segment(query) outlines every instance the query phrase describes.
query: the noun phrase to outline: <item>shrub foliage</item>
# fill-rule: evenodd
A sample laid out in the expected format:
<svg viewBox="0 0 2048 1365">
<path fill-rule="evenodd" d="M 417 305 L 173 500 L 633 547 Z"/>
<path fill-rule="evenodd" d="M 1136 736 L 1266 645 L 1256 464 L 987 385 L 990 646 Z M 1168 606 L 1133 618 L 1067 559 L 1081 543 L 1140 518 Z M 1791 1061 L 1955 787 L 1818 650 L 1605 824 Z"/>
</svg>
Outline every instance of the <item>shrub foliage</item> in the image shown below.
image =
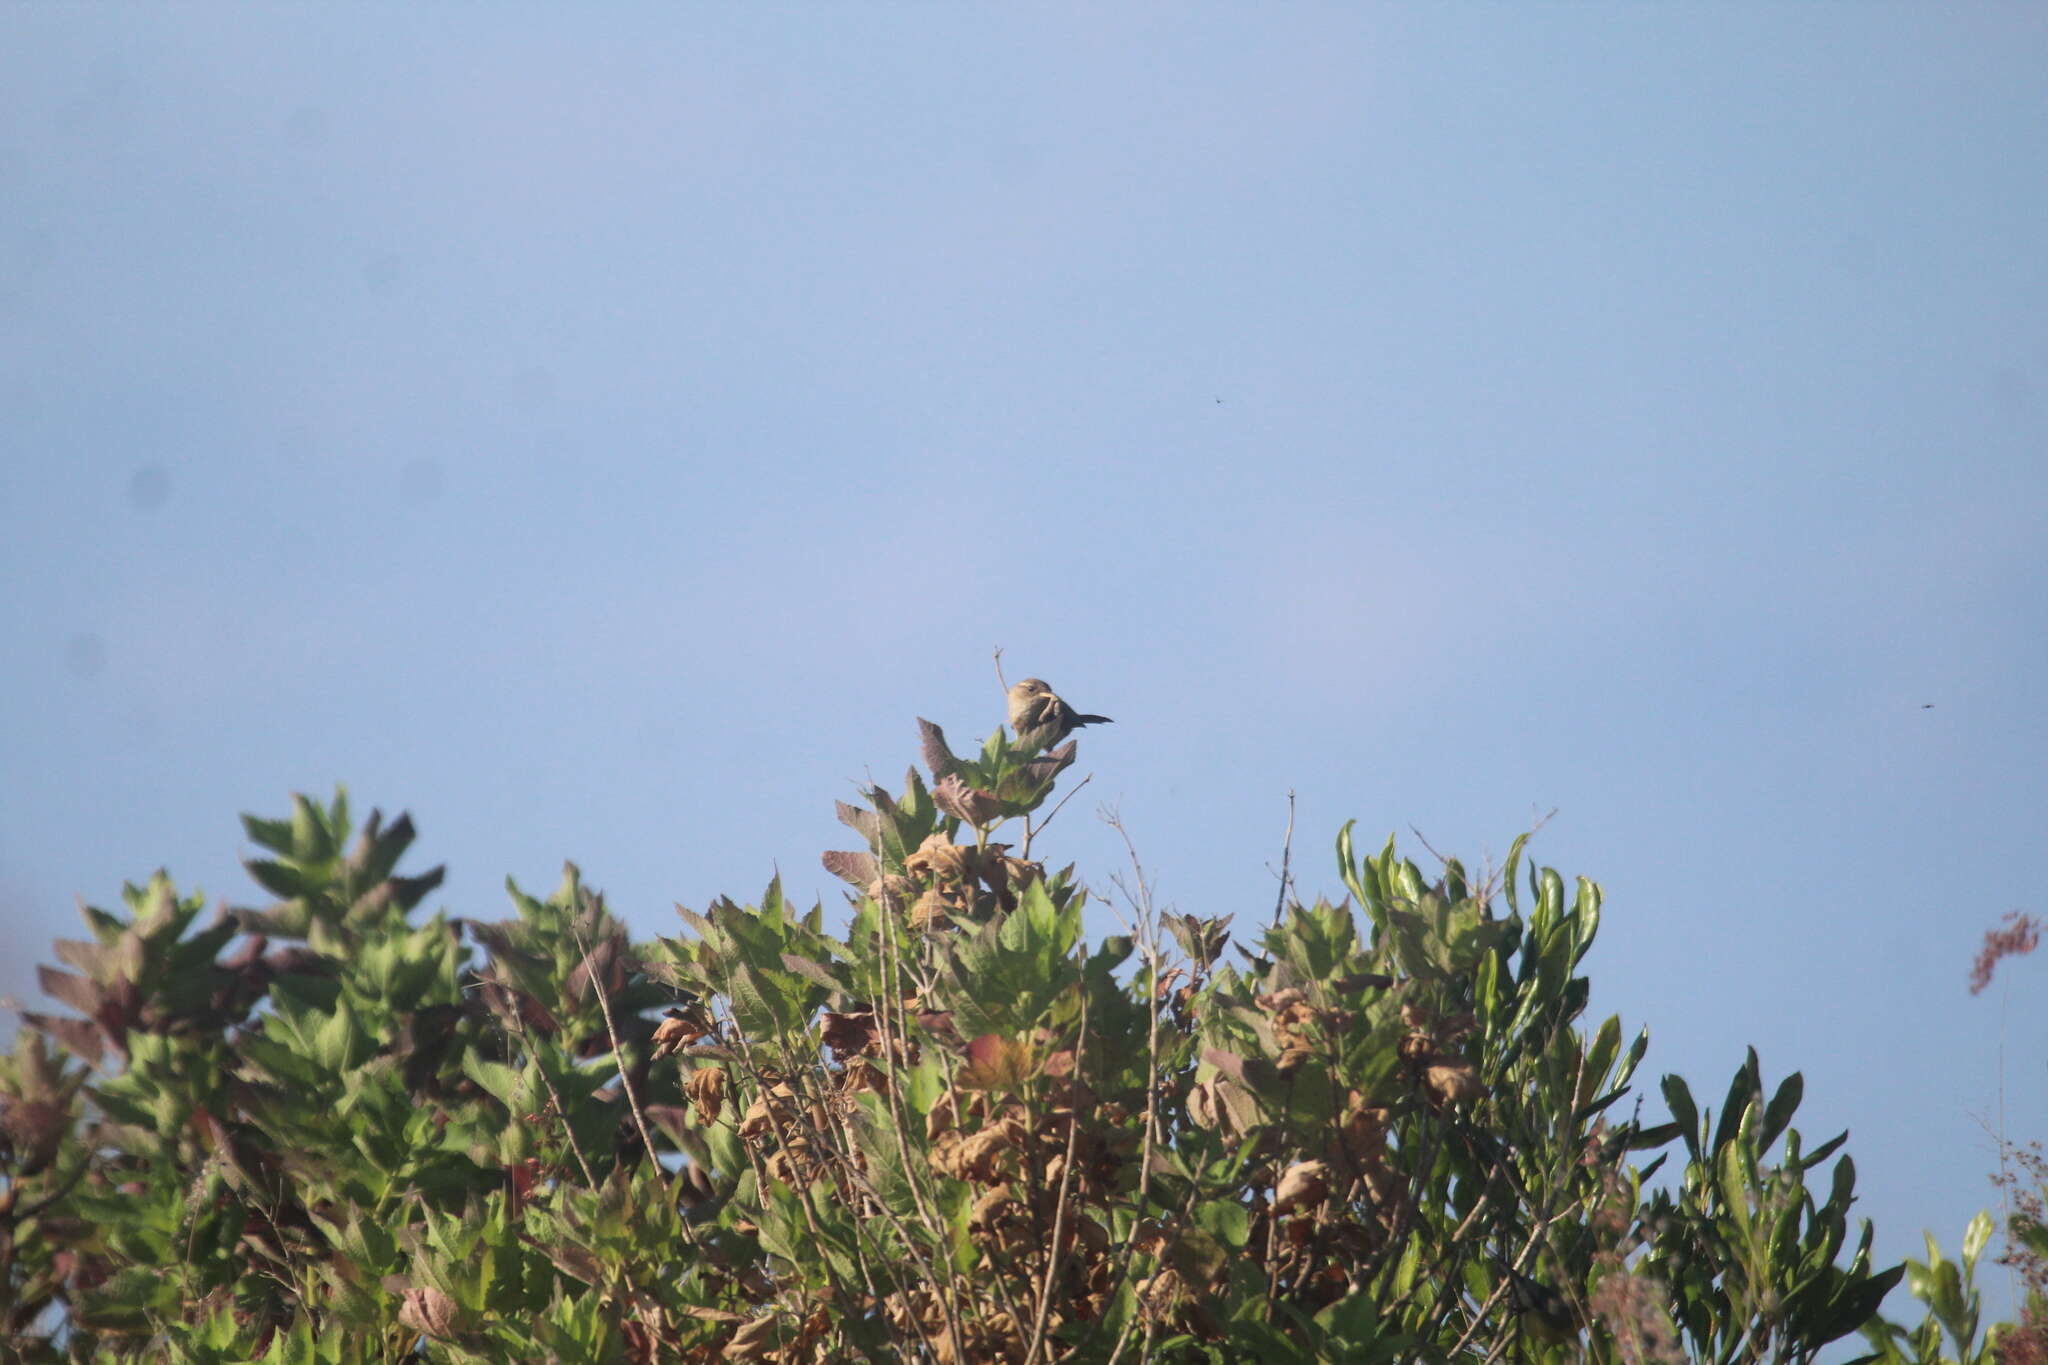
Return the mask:
<svg viewBox="0 0 2048 1365">
<path fill-rule="evenodd" d="M 1211 918 L 1152 907 L 1139 878 L 1110 912 L 1129 932 L 1088 940 L 1081 882 L 1038 856 L 1052 795 L 1075 750 L 1018 748 L 1002 730 L 967 758 L 921 721 L 925 767 L 839 811 L 861 845 L 823 859 L 851 888 L 845 917 L 791 905 L 775 883 L 755 903 L 682 910 L 679 935 L 638 943 L 573 867 L 544 899 L 508 883 L 512 915 L 495 923 L 419 911 L 442 874 L 400 875 L 414 826 L 296 797 L 287 819 L 245 818 L 252 877 L 276 903 L 212 916 L 160 873 L 113 911 L 85 908 L 89 939 L 59 942 L 41 984 L 69 1013 L 35 1014 L 0 1068 L 0 1351 L 26 1360 L 372 1362 L 404 1360 L 697 1361 L 1799 1361 L 1868 1324 L 1903 1268 L 1873 1269 L 1870 1226 L 1851 1227 L 1854 1169 L 1840 1137 L 1810 1146 L 1793 1126 L 1801 1077 L 1769 1083 L 1752 1051 L 1714 1106 L 1668 1075 L 1652 1122 L 1637 1086 L 1649 1036 L 1584 1016 L 1601 891 L 1527 862 L 1520 838 L 1496 878 L 1336 842 L 1345 899 Z"/>
</svg>

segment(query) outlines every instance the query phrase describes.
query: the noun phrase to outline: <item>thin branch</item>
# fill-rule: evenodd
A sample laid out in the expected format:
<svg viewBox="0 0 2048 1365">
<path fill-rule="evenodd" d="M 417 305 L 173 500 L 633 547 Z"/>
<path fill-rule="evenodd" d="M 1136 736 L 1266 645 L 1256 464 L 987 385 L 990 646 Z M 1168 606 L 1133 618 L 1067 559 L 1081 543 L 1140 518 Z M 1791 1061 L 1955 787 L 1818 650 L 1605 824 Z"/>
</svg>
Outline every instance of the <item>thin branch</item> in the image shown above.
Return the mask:
<svg viewBox="0 0 2048 1365">
<path fill-rule="evenodd" d="M 1023 860 L 1028 861 L 1033 840 L 1038 834 L 1042 833 L 1068 801 L 1092 780 L 1092 772 L 1079 783 L 1060 800 L 1042 822 L 1034 828 L 1029 815 L 1025 816 L 1025 828 L 1026 832 L 1020 855 Z"/>
<path fill-rule="evenodd" d="M 1287 902 L 1291 881 L 1291 847 L 1295 824 L 1296 804 L 1296 794 L 1291 788 L 1288 794 L 1288 818 L 1283 844 L 1283 855 L 1280 874 L 1280 883 L 1273 918 L 1273 925 L 1276 929 L 1281 923 Z"/>
<path fill-rule="evenodd" d="M 1410 828 L 1411 832 L 1422 845 L 1441 865 L 1448 866 L 1450 859 L 1434 847 L 1418 827 L 1411 823 Z"/>
<path fill-rule="evenodd" d="M 1057 1191 L 1051 1243 L 1031 1337 L 1023 1365 L 1034 1365 L 1043 1346 L 1057 1272 L 1066 1263 L 1067 1251 L 1062 1246 L 1069 1196 L 1073 1180 L 1078 1131 L 1078 1113 L 1076 1105 L 1080 1087 L 1085 1084 L 1084 1069 L 1088 1031 L 1088 990 L 1085 969 L 1085 956 L 1076 954 L 1077 986 L 1080 992 L 1080 1014 L 1074 1060 L 1069 1087 L 1069 1131 L 1059 1187 Z"/>
<path fill-rule="evenodd" d="M 1146 1104 L 1132 1228 L 1122 1255 L 1118 1289 L 1130 1270 L 1136 1240 L 1144 1226 L 1155 1133 L 1158 1127 L 1159 1071 L 1159 988 L 1161 955 L 1152 893 L 1134 844 L 1116 811 L 1106 809 L 1101 816 L 1123 839 L 1137 889 L 1136 894 L 1118 884 L 1132 905 L 1137 939 L 1146 969 L 1142 976 L 1146 993 L 1147 1035 Z M 1141 1303 L 1140 1311 L 1124 1322 L 1110 1357 L 1110 1365 L 1120 1358 L 1137 1317 L 1146 1316 Z M 1149 1321 L 1141 1359 L 1148 1358 L 1156 1332 L 1157 1321 Z"/>
<path fill-rule="evenodd" d="M 905 1128 L 903 1104 L 898 1093 L 899 1063 L 907 1070 L 912 1043 L 901 1007 L 904 972 L 895 932 L 898 926 L 897 910 L 886 894 L 878 904 L 880 933 L 883 941 L 884 999 L 875 1005 L 889 1067 L 883 1092 L 890 1111 L 899 1159 L 925 1234 L 934 1246 L 935 1257 L 945 1274 L 933 1279 L 949 1336 L 957 1350 L 964 1342 L 958 1308 L 957 1280 L 944 1221 L 935 1216 L 921 1180 L 919 1164 L 912 1159 Z M 956 1102 L 953 1109 L 957 1121 L 960 1109 Z"/>
<path fill-rule="evenodd" d="M 648 1161 L 654 1165 L 656 1172 L 662 1172 L 659 1156 L 638 1097 L 625 1064 L 623 1048 L 601 972 L 592 961 L 591 953 L 580 926 L 575 922 L 581 907 L 569 917 L 571 931 L 582 957 L 582 965 L 594 988 L 606 1026 L 616 1069 Z M 687 1241 L 694 1250 L 698 1245 L 695 1231 L 686 1217 L 678 1220 Z M 598 898 L 591 903 L 601 909 L 602 899 Z M 564 1114 L 565 1127 L 569 1120 Z"/>
<path fill-rule="evenodd" d="M 535 1066 L 550 1096 L 556 1116 L 560 1119 L 567 1140 L 588 1187 L 595 1190 L 597 1185 L 593 1170 L 576 1135 L 566 1107 L 545 1066 L 541 1065 L 536 1057 Z M 535 1051 L 516 998 L 509 1013 L 517 1035 L 529 1055 Z M 500 988 L 509 992 L 518 991 L 517 987 L 505 983 Z"/>
</svg>

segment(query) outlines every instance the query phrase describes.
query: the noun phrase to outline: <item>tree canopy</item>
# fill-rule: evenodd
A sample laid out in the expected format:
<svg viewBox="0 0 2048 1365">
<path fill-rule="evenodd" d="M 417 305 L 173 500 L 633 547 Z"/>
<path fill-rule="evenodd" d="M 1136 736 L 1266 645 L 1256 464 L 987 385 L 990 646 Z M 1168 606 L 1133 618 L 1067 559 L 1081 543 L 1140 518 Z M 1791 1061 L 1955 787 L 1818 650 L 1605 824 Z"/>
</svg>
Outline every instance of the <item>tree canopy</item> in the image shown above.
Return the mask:
<svg viewBox="0 0 2048 1365">
<path fill-rule="evenodd" d="M 1876 1316 L 1908 1266 L 1875 1267 L 1843 1134 L 1813 1143 L 1796 1127 L 1801 1075 L 1770 1077 L 1752 1049 L 1715 1097 L 1670 1074 L 1645 1087 L 1649 1032 L 1585 1015 L 1601 889 L 1531 861 L 1525 834 L 1493 874 L 1336 838 L 1341 901 L 1298 899 L 1285 883 L 1274 905 L 1211 918 L 1155 907 L 1141 875 L 1087 882 L 1042 856 L 1054 791 L 1077 752 L 1060 727 L 956 756 L 937 725 L 919 722 L 924 769 L 838 810 L 860 846 L 823 855 L 849 888 L 843 912 L 792 905 L 776 882 L 752 902 L 681 908 L 678 934 L 639 942 L 572 865 L 546 897 L 507 883 L 512 913 L 496 922 L 421 909 L 442 872 L 400 873 L 415 826 L 298 796 L 282 819 L 244 817 L 250 874 L 272 903 L 211 915 L 161 873 L 85 917 L 89 938 L 60 941 L 42 987 L 70 1013 L 34 1013 L 0 1071 L 0 1294 L 5 1352 L 27 1361 L 935 1361 L 1804 1361 L 1860 1330 L 1875 1360 L 1989 1359 L 1969 1276 L 1992 1228 L 1973 1224 L 1961 1260 L 1912 1263 L 1927 1320 L 1912 1333 Z M 1083 927 L 1092 885 L 1124 931 L 1091 941 Z"/>
</svg>

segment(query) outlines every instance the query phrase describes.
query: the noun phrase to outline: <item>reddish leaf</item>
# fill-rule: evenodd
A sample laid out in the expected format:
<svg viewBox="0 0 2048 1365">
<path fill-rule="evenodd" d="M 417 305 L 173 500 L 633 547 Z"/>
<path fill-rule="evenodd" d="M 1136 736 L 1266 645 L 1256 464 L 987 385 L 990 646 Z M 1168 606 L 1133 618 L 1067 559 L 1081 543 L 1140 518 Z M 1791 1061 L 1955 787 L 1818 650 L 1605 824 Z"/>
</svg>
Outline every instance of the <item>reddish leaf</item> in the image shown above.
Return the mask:
<svg viewBox="0 0 2048 1365">
<path fill-rule="evenodd" d="M 954 772 L 960 764 L 951 752 L 940 726 L 919 717 L 917 721 L 920 730 L 922 755 L 927 766 L 935 779 L 941 779 Z"/>
<path fill-rule="evenodd" d="M 956 773 L 950 773 L 933 785 L 932 794 L 935 804 L 942 810 L 977 828 L 988 825 L 1002 813 L 1002 803 L 991 793 L 969 785 Z"/>
<path fill-rule="evenodd" d="M 882 817 L 875 812 L 840 801 L 835 803 L 837 817 L 843 823 L 862 835 L 868 842 L 871 848 L 879 848 L 883 831 Z"/>
<path fill-rule="evenodd" d="M 821 861 L 826 870 L 857 887 L 865 889 L 879 877 L 879 865 L 873 855 L 865 852 L 833 850 L 821 854 Z"/>
<path fill-rule="evenodd" d="M 71 1052 L 89 1063 L 97 1065 L 103 1057 L 105 1040 L 97 1026 L 88 1020 L 69 1018 L 57 1018 L 25 1011 L 21 1016 L 25 1023 L 54 1038 Z"/>
<path fill-rule="evenodd" d="M 44 993 L 83 1014 L 95 1015 L 103 1003 L 103 993 L 85 977 L 46 966 L 38 966 L 37 971 L 38 981 Z"/>
</svg>

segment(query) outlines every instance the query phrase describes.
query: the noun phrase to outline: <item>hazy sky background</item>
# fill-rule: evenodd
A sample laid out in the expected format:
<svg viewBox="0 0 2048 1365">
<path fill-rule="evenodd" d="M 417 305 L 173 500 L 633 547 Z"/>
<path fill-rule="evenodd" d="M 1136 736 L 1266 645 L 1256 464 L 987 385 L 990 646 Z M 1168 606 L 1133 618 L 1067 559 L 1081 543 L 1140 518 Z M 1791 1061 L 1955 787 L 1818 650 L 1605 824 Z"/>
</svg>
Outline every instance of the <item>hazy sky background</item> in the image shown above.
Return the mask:
<svg viewBox="0 0 2048 1365">
<path fill-rule="evenodd" d="M 1027 5 L 8 7 L 0 10 L 0 873 L 1 989 L 25 996 L 49 939 L 153 869 L 250 904 L 237 811 L 281 812 L 294 788 L 414 812 L 453 913 L 505 916 L 504 875 L 546 891 L 571 857 L 641 932 L 676 930 L 670 903 L 753 896 L 778 866 L 796 892 L 839 898 L 816 853 L 849 843 L 831 808 L 867 776 L 896 786 L 926 714 L 964 743 L 1001 718 L 990 651 L 1118 723 L 1086 735 L 1078 795 L 1046 846 L 1102 885 L 1121 856 L 1096 807 L 1117 805 L 1164 899 L 1196 913 L 1268 914 L 1292 788 L 1302 887 L 1340 892 L 1329 846 L 1344 819 L 1483 862 L 1552 807 L 1535 856 L 1606 886 L 1594 1006 L 1653 1029 L 1644 1090 L 1675 1069 L 1713 1104 L 1752 1042 L 1772 1079 L 1803 1069 L 1809 1142 L 1846 1127 L 1884 1255 L 1917 1254 L 1923 1226 L 1953 1250 L 1997 1160 L 1987 1126 L 2048 1137 L 2042 961 L 2012 962 L 1983 998 L 1964 989 L 1978 940 L 2009 909 L 2037 911 L 2048 786 L 2048 11 L 2036 5 L 1356 6 Z"/>
</svg>

